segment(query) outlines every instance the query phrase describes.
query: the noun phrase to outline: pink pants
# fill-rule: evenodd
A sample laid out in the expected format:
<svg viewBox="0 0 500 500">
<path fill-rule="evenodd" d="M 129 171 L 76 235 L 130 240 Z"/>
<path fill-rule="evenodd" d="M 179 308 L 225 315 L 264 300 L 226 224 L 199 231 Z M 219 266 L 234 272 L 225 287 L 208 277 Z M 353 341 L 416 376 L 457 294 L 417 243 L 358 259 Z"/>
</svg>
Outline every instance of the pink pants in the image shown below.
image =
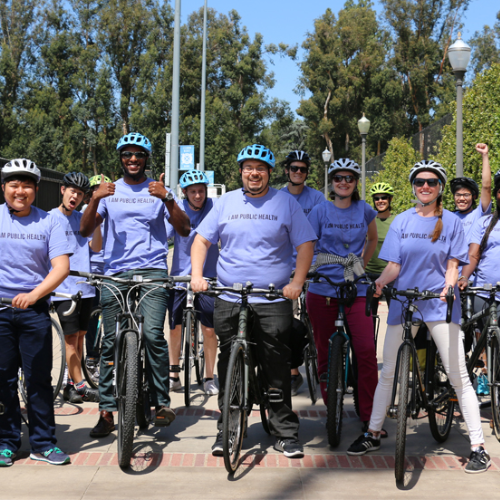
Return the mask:
<svg viewBox="0 0 500 500">
<path fill-rule="evenodd" d="M 374 340 L 374 334 L 372 318 L 365 315 L 365 297 L 357 297 L 353 305 L 344 309 L 352 338 L 352 346 L 357 360 L 358 370 L 358 392 L 360 412 L 360 420 L 365 421 L 370 420 L 374 395 L 378 379 L 378 371 Z M 320 378 L 328 369 L 328 342 L 335 329 L 335 322 L 338 316 L 338 301 L 334 298 L 330 299 L 330 304 L 328 305 L 327 297 L 308 292 L 306 302 L 308 313 L 312 324 L 318 355 L 318 369 Z M 326 405 L 326 382 L 320 383 L 323 399 Z"/>
</svg>

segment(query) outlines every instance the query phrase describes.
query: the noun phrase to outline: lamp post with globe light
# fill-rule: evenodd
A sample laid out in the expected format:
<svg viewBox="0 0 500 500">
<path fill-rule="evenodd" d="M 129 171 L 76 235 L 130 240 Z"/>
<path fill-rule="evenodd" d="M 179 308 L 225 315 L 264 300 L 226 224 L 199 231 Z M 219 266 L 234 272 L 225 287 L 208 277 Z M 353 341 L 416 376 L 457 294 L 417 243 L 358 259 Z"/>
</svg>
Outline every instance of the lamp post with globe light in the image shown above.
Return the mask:
<svg viewBox="0 0 500 500">
<path fill-rule="evenodd" d="M 358 122 L 358 128 L 361 135 L 362 141 L 362 200 L 365 200 L 366 192 L 366 182 L 365 159 L 366 139 L 370 126 L 370 121 L 366 118 L 364 112 L 362 118 Z"/>
<path fill-rule="evenodd" d="M 322 158 L 325 165 L 325 182 L 324 191 L 325 199 L 329 200 L 328 199 L 328 166 L 331 158 L 331 154 L 327 147 L 325 149 L 322 154 Z"/>
</svg>

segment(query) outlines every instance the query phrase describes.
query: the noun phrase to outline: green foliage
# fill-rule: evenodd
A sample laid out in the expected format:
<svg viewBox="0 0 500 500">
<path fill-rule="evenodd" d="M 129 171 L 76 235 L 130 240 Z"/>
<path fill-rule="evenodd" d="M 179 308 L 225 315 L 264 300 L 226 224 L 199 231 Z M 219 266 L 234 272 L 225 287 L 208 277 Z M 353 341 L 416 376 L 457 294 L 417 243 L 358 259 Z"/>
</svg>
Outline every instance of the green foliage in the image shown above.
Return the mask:
<svg viewBox="0 0 500 500">
<path fill-rule="evenodd" d="M 472 177 L 481 185 L 482 158 L 475 150 L 475 144 L 480 143 L 486 143 L 489 148 L 489 158 L 492 174 L 500 170 L 500 64 L 493 64 L 491 68 L 476 77 L 472 85 L 465 94 L 463 100 L 463 155 L 464 175 Z M 455 177 L 456 165 L 456 114 L 452 123 L 443 129 L 443 135 L 437 160 L 446 168 L 450 179 Z M 446 208 L 453 209 L 453 200 L 448 188 L 444 199 Z"/>
<path fill-rule="evenodd" d="M 500 10 L 497 14 L 497 21 L 492 29 L 486 24 L 481 32 L 475 31 L 473 38 L 468 42 L 472 49 L 472 57 L 471 62 L 475 74 L 479 73 L 485 69 L 489 68 L 493 63 L 500 63 Z"/>
<path fill-rule="evenodd" d="M 417 153 L 406 139 L 402 138 L 394 138 L 389 142 L 389 146 L 382 162 L 384 169 L 376 174 L 371 179 L 367 179 L 367 184 L 366 191 L 368 194 L 372 185 L 379 182 L 387 182 L 394 188 L 395 194 L 391 203 L 392 213 L 399 214 L 415 205 L 411 202 L 414 198 L 411 185 L 409 182 L 409 173 L 414 164 L 420 159 Z M 367 194 L 367 201 L 371 201 Z"/>
</svg>

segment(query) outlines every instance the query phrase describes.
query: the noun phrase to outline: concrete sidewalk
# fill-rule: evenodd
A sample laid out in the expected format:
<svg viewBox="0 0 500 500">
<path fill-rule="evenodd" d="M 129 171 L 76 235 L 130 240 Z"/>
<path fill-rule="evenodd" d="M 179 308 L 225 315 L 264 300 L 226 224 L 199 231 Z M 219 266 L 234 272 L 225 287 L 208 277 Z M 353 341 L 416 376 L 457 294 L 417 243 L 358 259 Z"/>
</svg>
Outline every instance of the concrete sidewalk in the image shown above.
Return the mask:
<svg viewBox="0 0 500 500">
<path fill-rule="evenodd" d="M 361 457 L 348 457 L 344 451 L 361 432 L 361 423 L 355 415 L 351 396 L 345 397 L 345 414 L 341 445 L 335 451 L 328 446 L 325 427 L 326 414 L 323 402 L 311 405 L 305 383 L 298 396 L 294 398 L 294 408 L 301 417 L 300 437 L 307 455 L 301 460 L 289 460 L 273 449 L 274 439 L 263 431 L 258 410 L 253 412 L 249 422 L 248 437 L 244 442 L 243 462 L 233 478 L 225 471 L 222 458 L 211 457 L 210 449 L 215 438 L 218 413 L 216 396 L 206 397 L 197 385 L 193 385 L 192 406 L 187 410 L 183 403 L 183 393 L 172 393 L 172 406 L 176 408 L 177 418 L 169 428 L 151 428 L 136 435 L 133 462 L 129 470 L 123 471 L 117 466 L 116 432 L 101 440 L 91 439 L 88 434 L 97 421 L 97 404 L 74 405 L 58 400 L 56 406 L 58 445 L 72 456 L 72 465 L 57 468 L 28 458 L 27 428 L 23 425 L 23 453 L 11 468 L 1 469 L 0 499 L 162 499 L 167 496 L 178 499 L 223 499 L 227 498 L 258 499 L 293 498 L 318 500 L 324 498 L 351 499 L 444 497 L 458 499 L 476 497 L 485 499 L 499 499 L 500 444 L 489 429 L 489 412 L 482 413 L 487 448 L 493 458 L 493 465 L 486 474 L 466 475 L 462 470 L 469 456 L 469 441 L 463 420 L 458 412 L 447 443 L 437 444 L 431 436 L 427 419 L 410 421 L 407 442 L 407 455 L 414 469 L 408 472 L 404 491 L 396 486 L 393 471 L 395 438 L 395 421 L 389 419 L 384 423 L 390 438 L 382 440 L 382 449 Z M 380 333 L 378 360 L 380 364 L 384 332 Z M 386 306 L 381 305 L 382 313 L 386 313 Z"/>
</svg>

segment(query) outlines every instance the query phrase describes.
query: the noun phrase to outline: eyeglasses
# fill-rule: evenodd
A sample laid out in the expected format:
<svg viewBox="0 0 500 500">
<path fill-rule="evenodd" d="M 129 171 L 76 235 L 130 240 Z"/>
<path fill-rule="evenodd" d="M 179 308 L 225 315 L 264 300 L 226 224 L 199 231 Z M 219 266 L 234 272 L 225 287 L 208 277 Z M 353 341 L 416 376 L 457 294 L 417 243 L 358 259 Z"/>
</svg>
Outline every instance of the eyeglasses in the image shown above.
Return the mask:
<svg viewBox="0 0 500 500">
<path fill-rule="evenodd" d="M 429 187 L 436 187 L 440 183 L 439 179 L 433 178 L 429 179 L 425 178 L 415 178 L 413 181 L 413 185 L 417 187 L 423 187 L 426 182 Z"/>
<path fill-rule="evenodd" d="M 389 196 L 387 195 L 382 195 L 380 196 L 374 196 L 373 199 L 375 202 L 378 201 L 385 201 L 389 199 Z"/>
<path fill-rule="evenodd" d="M 344 179 L 347 184 L 353 183 L 356 178 L 355 176 L 351 175 L 343 175 L 337 174 L 333 176 L 333 181 L 337 183 L 341 183 Z"/>
<path fill-rule="evenodd" d="M 251 173 L 255 171 L 260 174 L 263 174 L 268 172 L 268 168 L 266 167 L 259 167 L 244 166 L 243 165 L 242 170 L 244 173 Z"/>
<path fill-rule="evenodd" d="M 454 197 L 458 199 L 461 198 L 468 199 L 472 197 L 472 194 L 470 193 L 455 193 Z"/>
<path fill-rule="evenodd" d="M 307 174 L 308 172 L 308 167 L 291 166 L 289 167 L 291 172 L 295 173 L 299 171 L 303 174 Z"/>
<path fill-rule="evenodd" d="M 130 159 L 134 156 L 138 159 L 144 159 L 148 157 L 147 153 L 143 152 L 138 152 L 124 151 L 120 153 L 121 158 Z"/>
</svg>

